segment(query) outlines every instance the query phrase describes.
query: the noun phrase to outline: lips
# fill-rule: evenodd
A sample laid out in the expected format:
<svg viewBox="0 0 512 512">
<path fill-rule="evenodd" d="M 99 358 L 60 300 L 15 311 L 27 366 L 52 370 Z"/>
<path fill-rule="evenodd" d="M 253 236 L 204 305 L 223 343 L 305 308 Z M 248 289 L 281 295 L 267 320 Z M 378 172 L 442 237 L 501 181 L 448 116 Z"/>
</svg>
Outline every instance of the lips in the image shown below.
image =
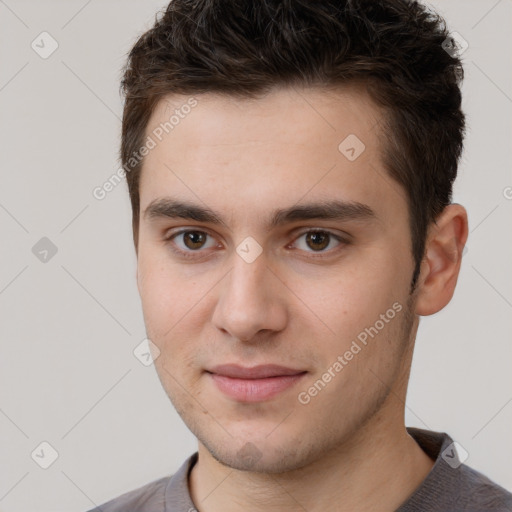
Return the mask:
<svg viewBox="0 0 512 512">
<path fill-rule="evenodd" d="M 243 367 L 238 365 L 230 364 L 214 366 L 209 372 L 215 374 L 233 378 L 244 379 L 260 379 L 272 377 L 296 375 L 304 372 L 304 370 L 293 369 L 282 366 L 270 364 L 257 366 L 250 368 Z"/>
<path fill-rule="evenodd" d="M 239 402 L 261 402 L 269 399 L 290 388 L 303 378 L 307 371 L 276 365 L 263 365 L 252 367 L 251 368 L 228 364 L 229 365 L 220 365 L 206 371 L 207 373 L 221 392 L 228 397 Z"/>
</svg>

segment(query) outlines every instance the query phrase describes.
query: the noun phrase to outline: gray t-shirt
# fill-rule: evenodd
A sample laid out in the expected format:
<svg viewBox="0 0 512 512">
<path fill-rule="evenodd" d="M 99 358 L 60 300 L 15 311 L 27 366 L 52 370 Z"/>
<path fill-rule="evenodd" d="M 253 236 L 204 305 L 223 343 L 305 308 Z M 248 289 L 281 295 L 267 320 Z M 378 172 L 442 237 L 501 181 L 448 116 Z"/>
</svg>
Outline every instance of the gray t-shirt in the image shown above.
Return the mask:
<svg viewBox="0 0 512 512">
<path fill-rule="evenodd" d="M 407 427 L 408 432 L 420 446 L 435 462 L 430 472 L 419 486 L 395 512 L 512 512 L 512 494 L 480 473 L 460 462 L 451 437 L 445 433 L 435 432 L 411 427 Z M 188 458 L 174 475 L 161 478 L 132 491 L 124 494 L 88 512 L 197 512 L 188 489 L 188 477 L 191 469 L 197 460 L 197 452 Z"/>
</svg>

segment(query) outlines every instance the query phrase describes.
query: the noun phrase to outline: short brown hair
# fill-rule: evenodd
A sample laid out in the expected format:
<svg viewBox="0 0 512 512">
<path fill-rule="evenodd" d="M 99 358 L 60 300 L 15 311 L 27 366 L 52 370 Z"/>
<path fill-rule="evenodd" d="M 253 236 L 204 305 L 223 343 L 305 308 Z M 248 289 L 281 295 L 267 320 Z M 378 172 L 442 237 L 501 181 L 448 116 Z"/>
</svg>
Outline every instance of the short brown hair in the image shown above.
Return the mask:
<svg viewBox="0 0 512 512">
<path fill-rule="evenodd" d="M 461 109 L 460 83 L 463 72 L 459 56 L 442 48 L 450 38 L 444 19 L 416 1 L 390 0 L 172 0 L 165 11 L 157 15 L 154 26 L 140 37 L 129 54 L 121 84 L 121 90 L 125 96 L 120 157 L 127 179 L 132 208 L 133 237 L 137 250 L 140 209 L 139 186 L 142 161 L 129 165 L 131 156 L 143 145 L 147 124 L 158 101 L 167 94 L 196 94 L 212 92 L 239 97 L 257 97 L 277 87 L 292 86 L 334 86 L 358 82 L 365 84 L 370 97 L 386 111 L 384 164 L 389 175 L 405 189 L 408 202 L 413 257 L 416 265 L 411 284 L 411 292 L 415 286 L 424 252 L 427 228 L 451 201 L 452 187 L 463 145 L 465 119 Z"/>
</svg>

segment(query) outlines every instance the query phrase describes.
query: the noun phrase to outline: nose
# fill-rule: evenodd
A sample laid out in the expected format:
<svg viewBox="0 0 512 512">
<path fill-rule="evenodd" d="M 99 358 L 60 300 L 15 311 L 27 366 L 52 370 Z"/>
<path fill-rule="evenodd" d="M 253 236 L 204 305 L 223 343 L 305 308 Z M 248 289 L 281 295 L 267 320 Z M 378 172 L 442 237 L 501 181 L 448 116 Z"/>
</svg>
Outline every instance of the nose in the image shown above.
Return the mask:
<svg viewBox="0 0 512 512">
<path fill-rule="evenodd" d="M 260 340 L 263 333 L 268 336 L 285 328 L 287 317 L 287 310 L 285 304 L 285 287 L 268 266 L 263 252 L 255 261 L 248 263 L 237 254 L 233 255 L 233 268 L 220 283 L 219 294 L 212 320 L 214 325 L 223 332 L 228 334 L 234 339 L 246 342 L 254 342 Z"/>
</svg>

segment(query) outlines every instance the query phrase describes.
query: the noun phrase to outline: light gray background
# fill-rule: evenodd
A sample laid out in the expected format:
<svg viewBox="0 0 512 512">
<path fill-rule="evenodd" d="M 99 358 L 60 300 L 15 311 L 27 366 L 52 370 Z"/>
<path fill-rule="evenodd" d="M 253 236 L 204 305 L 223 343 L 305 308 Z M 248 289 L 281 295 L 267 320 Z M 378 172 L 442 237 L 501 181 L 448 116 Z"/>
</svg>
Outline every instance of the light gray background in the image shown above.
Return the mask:
<svg viewBox="0 0 512 512">
<path fill-rule="evenodd" d="M 135 279 L 136 262 L 131 237 L 129 201 L 125 182 L 99 202 L 91 192 L 120 168 L 117 160 L 122 104 L 118 91 L 121 65 L 137 36 L 151 26 L 156 12 L 167 4 L 160 1 L 95 0 L 47 1 L 0 0 L 0 127 L 1 161 L 0 214 L 1 244 L 0 287 L 0 512 L 84 511 L 115 496 L 175 471 L 196 448 L 195 440 L 183 424 L 162 389 L 153 367 L 145 367 L 132 352 L 146 336 Z M 511 0 L 451 0 L 432 3 L 470 44 L 464 55 L 466 79 L 463 91 L 469 129 L 454 200 L 467 206 L 471 231 L 455 297 L 442 313 L 421 319 L 407 403 L 406 425 L 447 432 L 470 453 L 467 463 L 512 491 L 510 428 L 512 424 L 512 321 L 512 259 L 511 226 L 512 186 Z M 44 440 L 51 444 L 60 456 L 47 470 L 41 469 L 30 455 Z M 60 46 L 48 59 L 42 59 L 30 46 L 42 31 L 48 31 Z M 59 248 L 57 254 L 44 264 L 32 252 L 33 245 L 46 236 Z"/>
</svg>

